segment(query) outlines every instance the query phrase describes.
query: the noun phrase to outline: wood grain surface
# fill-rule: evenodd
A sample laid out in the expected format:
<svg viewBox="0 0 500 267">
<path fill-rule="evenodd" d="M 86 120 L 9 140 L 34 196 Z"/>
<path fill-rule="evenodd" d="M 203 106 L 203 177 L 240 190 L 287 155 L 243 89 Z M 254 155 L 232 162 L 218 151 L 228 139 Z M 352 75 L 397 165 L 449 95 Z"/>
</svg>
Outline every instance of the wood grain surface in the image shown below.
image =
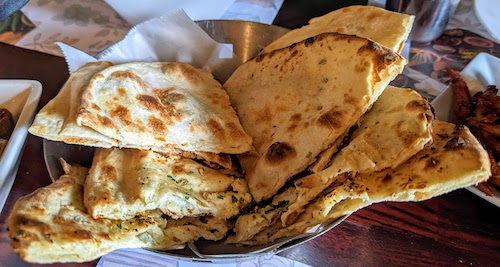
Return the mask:
<svg viewBox="0 0 500 267">
<path fill-rule="evenodd" d="M 309 242 L 291 249 L 279 255 L 314 266 L 500 266 L 500 209 L 465 190 L 459 190 L 443 196 L 419 203 L 390 203 L 376 204 L 355 213 L 337 227 L 325 234 Z M 53 98 L 68 76 L 66 64 L 62 58 L 23 49 L 0 43 L 0 79 L 35 79 L 43 84 L 43 92 L 39 107 L 40 108 Z M 6 204 L 0 215 L 0 266 L 33 266 L 23 262 L 11 248 L 5 223 L 16 199 L 50 183 L 50 179 L 45 166 L 42 149 L 42 139 L 29 134 L 17 177 Z M 95 266 L 97 260 L 83 264 L 55 264 L 46 266 Z"/>
</svg>

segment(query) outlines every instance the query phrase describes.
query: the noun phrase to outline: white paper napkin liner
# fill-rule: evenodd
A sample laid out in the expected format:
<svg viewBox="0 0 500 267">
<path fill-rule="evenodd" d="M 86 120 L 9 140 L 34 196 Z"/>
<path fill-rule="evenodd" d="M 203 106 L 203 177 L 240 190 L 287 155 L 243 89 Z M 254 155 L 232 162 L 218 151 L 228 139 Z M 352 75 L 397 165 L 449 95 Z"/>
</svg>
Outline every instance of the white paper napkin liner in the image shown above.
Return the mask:
<svg viewBox="0 0 500 267">
<path fill-rule="evenodd" d="M 158 266 L 171 267 L 184 267 L 207 266 L 236 267 L 255 267 L 259 266 L 274 267 L 309 267 L 309 265 L 296 261 L 279 256 L 270 254 L 253 258 L 237 259 L 230 259 L 220 260 L 216 263 L 206 262 L 198 262 L 179 259 L 166 255 L 160 254 L 146 250 L 140 249 L 119 249 L 107 254 L 101 258 L 96 267 L 114 267 L 129 266 L 154 267 Z"/>
<path fill-rule="evenodd" d="M 89 62 L 102 61 L 109 61 L 117 64 L 129 62 L 142 61 L 152 62 L 156 61 L 171 62 L 183 62 L 188 63 L 198 68 L 211 71 L 226 64 L 234 64 L 231 59 L 236 58 L 233 56 L 232 45 L 217 43 L 195 23 L 190 19 L 184 11 L 179 10 L 169 14 L 151 19 L 133 27 L 123 39 L 96 56 L 95 58 L 77 49 L 65 44 L 59 42 L 58 44 L 65 57 L 70 73 L 74 72 L 83 65 Z"/>
</svg>

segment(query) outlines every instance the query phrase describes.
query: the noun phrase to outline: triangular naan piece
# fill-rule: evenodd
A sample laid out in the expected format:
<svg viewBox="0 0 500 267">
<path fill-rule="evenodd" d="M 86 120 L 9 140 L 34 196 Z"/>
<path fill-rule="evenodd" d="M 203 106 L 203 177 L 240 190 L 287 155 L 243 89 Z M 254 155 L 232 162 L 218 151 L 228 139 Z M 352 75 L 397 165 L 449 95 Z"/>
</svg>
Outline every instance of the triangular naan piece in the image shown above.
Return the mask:
<svg viewBox="0 0 500 267">
<path fill-rule="evenodd" d="M 255 236 L 254 239 L 244 243 L 251 244 L 266 243 L 281 237 L 299 234 L 318 224 L 335 220 L 342 216 L 350 214 L 359 209 L 374 203 L 386 201 L 422 201 L 451 191 L 480 183 L 488 179 L 491 174 L 489 159 L 487 153 L 482 146 L 466 127 L 435 120 L 433 128 L 433 143 L 399 166 L 395 169 L 386 169 L 379 172 L 359 174 L 354 177 L 332 185 L 329 191 L 311 203 L 292 225 L 284 228 L 279 225 L 274 225 Z"/>
<path fill-rule="evenodd" d="M 88 127 L 78 125 L 76 122 L 81 96 L 88 83 L 95 73 L 113 65 L 109 62 L 97 62 L 95 63 L 88 63 L 70 75 L 68 80 L 64 85 L 56 97 L 49 101 L 36 115 L 32 125 L 28 130 L 32 134 L 47 139 L 55 141 L 61 141 L 66 143 L 90 146 L 104 147 L 108 148 L 119 144 L 118 140 L 106 136 L 99 133 Z"/>
<path fill-rule="evenodd" d="M 311 19 L 308 25 L 292 30 L 276 40 L 266 47 L 261 53 L 267 53 L 277 49 L 287 47 L 294 43 L 298 42 L 325 32 L 336 32 L 355 35 L 370 39 L 398 53 L 403 49 L 404 44 L 407 39 L 412 27 L 414 16 L 389 11 L 381 8 L 370 6 L 351 6 L 333 11 L 325 15 Z"/>
<path fill-rule="evenodd" d="M 95 259 L 115 249 L 124 248 L 176 249 L 184 247 L 185 243 L 194 241 L 202 237 L 207 240 L 218 240 L 223 238 L 232 225 L 224 220 L 209 217 L 174 220 L 163 216 L 157 212 L 147 213 L 129 220 L 117 220 L 101 219 L 95 220 L 87 213 L 83 203 L 83 183 L 87 172 L 86 168 L 74 165 L 63 164 L 66 174 L 50 185 L 39 189 L 29 195 L 20 198 L 16 203 L 7 221 L 7 225 L 12 246 L 24 261 L 35 263 L 72 262 L 83 262 Z"/>
<path fill-rule="evenodd" d="M 424 97 L 412 90 L 388 86 L 371 109 L 362 118 L 357 129 L 353 132 L 348 144 L 334 157 L 330 167 L 320 172 L 297 179 L 293 185 L 274 197 L 272 203 L 259 209 L 255 212 L 241 216 L 237 220 L 234 231 L 235 235 L 230 237 L 229 242 L 235 243 L 249 239 L 266 227 L 280 219 L 285 226 L 298 215 L 309 202 L 319 195 L 335 181 L 343 180 L 360 172 L 370 172 L 379 171 L 386 168 L 395 168 L 421 150 L 432 141 L 432 125 L 433 117 L 429 103 Z"/>
<path fill-rule="evenodd" d="M 96 149 L 94 156 L 93 163 L 86 181 L 84 191 L 84 202 L 91 215 L 96 219 L 100 218 L 117 219 L 129 219 L 148 211 L 157 210 L 157 209 L 175 219 L 187 216 L 191 217 L 196 216 L 209 215 L 225 219 L 230 218 L 238 214 L 241 208 L 251 202 L 252 198 L 249 192 L 245 179 L 226 175 L 190 159 L 173 156 L 169 156 L 149 151 L 143 151 L 135 149 L 118 149 Z"/>
<path fill-rule="evenodd" d="M 249 184 L 250 190 L 256 201 L 267 199 L 276 193 L 292 175 L 299 173 L 312 163 L 315 157 L 346 132 L 368 110 L 392 79 L 401 72 L 406 60 L 390 50 L 364 38 L 336 33 L 326 33 L 297 43 L 292 46 L 261 55 L 245 63 L 237 69 L 224 85 L 245 130 L 254 140 L 255 154 L 242 156 L 240 160 Z"/>
<path fill-rule="evenodd" d="M 111 138 L 119 140 L 123 147 L 133 147 L 143 149 L 150 149 L 161 152 L 170 152 L 174 148 L 194 152 L 198 151 L 218 153 L 239 154 L 251 149 L 251 139 L 243 130 L 235 113 L 230 104 L 227 94 L 222 87 L 209 72 L 203 71 L 185 63 L 151 62 L 153 63 L 138 62 L 118 65 L 107 68 L 95 75 L 83 93 L 77 123 L 91 128 Z"/>
<path fill-rule="evenodd" d="M 374 172 L 389 168 L 394 169 L 424 148 L 428 144 L 432 142 L 432 131 L 433 115 L 427 99 L 411 89 L 405 89 L 388 86 L 369 112 L 362 118 L 358 129 L 354 131 L 347 146 L 340 151 L 332 160 L 329 167 L 322 171 L 302 178 L 295 181 L 294 185 L 297 191 L 297 199 L 281 217 L 283 223 L 288 224 L 291 215 L 293 220 L 297 214 L 302 212 L 303 207 L 315 198 L 343 173 L 349 176 L 358 173 Z"/>
</svg>

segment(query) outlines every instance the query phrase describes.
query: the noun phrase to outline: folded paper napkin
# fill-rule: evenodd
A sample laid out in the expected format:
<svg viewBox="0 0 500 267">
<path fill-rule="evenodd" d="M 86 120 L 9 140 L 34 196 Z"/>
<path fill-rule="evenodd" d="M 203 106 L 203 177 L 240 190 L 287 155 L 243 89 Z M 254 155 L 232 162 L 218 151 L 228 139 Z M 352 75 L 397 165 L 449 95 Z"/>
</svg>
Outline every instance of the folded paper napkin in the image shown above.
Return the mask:
<svg viewBox="0 0 500 267">
<path fill-rule="evenodd" d="M 309 267 L 310 265 L 305 264 L 282 257 L 275 255 L 267 255 L 248 259 L 218 260 L 217 263 L 203 262 L 196 262 L 185 260 L 178 260 L 172 257 L 149 251 L 140 249 L 118 249 L 102 257 L 96 267 L 115 267 L 128 266 L 133 267 L 137 266 L 146 267 L 155 267 L 159 266 L 168 267 L 185 267 L 206 266 L 235 267 Z"/>
<path fill-rule="evenodd" d="M 176 11 L 172 13 L 164 16 L 151 19 L 136 26 L 129 31 L 125 38 L 94 57 L 84 52 L 64 43 L 58 43 L 68 64 L 69 71 L 73 72 L 86 63 L 96 61 L 109 61 L 115 63 L 121 63 L 137 61 L 148 61 L 183 62 L 188 63 L 196 67 L 216 73 L 220 70 L 235 69 L 239 63 L 233 58 L 233 54 L 230 45 L 221 44 L 216 42 L 207 34 L 182 11 Z M 221 77 L 231 75 L 227 73 Z"/>
<path fill-rule="evenodd" d="M 95 55 L 123 38 L 134 23 L 126 22 L 132 20 L 132 16 L 140 16 L 139 21 L 169 13 L 173 10 L 180 8 L 184 9 L 193 20 L 211 19 L 244 20 L 271 24 L 276 16 L 284 0 L 228 0 L 204 1 L 179 1 L 162 1 L 160 9 L 157 5 L 145 5 L 151 2 L 159 2 L 155 0 L 135 1 L 107 1 L 118 9 L 116 11 L 102 0 L 40 0 L 36 1 L 30 1 L 22 8 L 22 12 L 31 20 L 36 27 L 16 43 L 16 45 L 25 48 L 61 56 L 60 50 L 54 42 L 63 42 L 91 55 Z M 140 14 L 135 7 L 131 13 L 125 8 L 131 5 L 140 5 Z M 118 15 L 117 11 L 121 14 L 123 18 Z"/>
</svg>

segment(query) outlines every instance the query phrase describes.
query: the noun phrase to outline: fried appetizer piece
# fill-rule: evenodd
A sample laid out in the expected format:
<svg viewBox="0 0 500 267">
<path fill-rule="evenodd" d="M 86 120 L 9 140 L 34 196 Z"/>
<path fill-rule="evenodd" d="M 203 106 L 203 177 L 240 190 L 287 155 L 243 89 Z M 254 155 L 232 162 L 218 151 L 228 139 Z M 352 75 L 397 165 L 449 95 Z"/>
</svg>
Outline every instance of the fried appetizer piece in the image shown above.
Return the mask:
<svg viewBox="0 0 500 267">
<path fill-rule="evenodd" d="M 466 120 L 469 116 L 471 112 L 471 96 L 466 83 L 462 78 L 458 72 L 451 69 L 452 68 L 446 67 L 448 74 L 451 78 L 451 82 L 450 86 L 456 99 L 454 103 L 453 109 L 455 114 L 457 118 L 460 123 L 466 123 Z"/>
</svg>

